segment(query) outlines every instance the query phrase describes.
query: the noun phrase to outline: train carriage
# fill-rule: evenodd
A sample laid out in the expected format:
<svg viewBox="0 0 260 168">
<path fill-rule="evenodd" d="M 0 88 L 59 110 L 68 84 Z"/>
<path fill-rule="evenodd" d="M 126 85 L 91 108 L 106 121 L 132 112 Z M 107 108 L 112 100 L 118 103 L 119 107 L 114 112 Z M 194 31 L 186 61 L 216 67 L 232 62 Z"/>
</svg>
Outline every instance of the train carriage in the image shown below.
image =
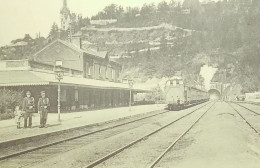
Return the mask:
<svg viewBox="0 0 260 168">
<path fill-rule="evenodd" d="M 168 109 L 171 110 L 180 110 L 185 108 L 191 106 L 204 102 L 209 100 L 209 95 L 207 91 L 203 90 L 193 87 L 191 87 L 184 85 L 183 80 L 180 78 L 175 78 L 167 81 L 165 85 L 165 98 L 166 102 L 168 105 Z"/>
</svg>

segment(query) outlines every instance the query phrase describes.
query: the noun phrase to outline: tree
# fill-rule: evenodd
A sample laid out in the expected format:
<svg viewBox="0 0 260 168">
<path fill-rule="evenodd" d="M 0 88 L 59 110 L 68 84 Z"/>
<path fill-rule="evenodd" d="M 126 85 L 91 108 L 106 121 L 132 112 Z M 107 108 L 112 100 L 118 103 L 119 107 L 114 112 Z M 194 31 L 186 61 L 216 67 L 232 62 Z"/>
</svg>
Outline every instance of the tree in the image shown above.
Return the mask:
<svg viewBox="0 0 260 168">
<path fill-rule="evenodd" d="M 160 20 L 164 22 L 166 22 L 168 19 L 169 14 L 168 16 L 168 14 L 170 10 L 170 6 L 166 3 L 168 2 L 163 1 L 159 3 L 157 7 L 157 8 L 159 19 Z"/>
<path fill-rule="evenodd" d="M 78 16 L 77 14 L 77 19 L 76 20 L 78 21 L 74 22 L 73 28 L 74 26 L 74 31 L 75 33 L 81 30 L 81 28 L 85 27 L 89 25 L 90 25 L 90 21 L 89 18 L 83 18 L 81 14 L 79 14 Z"/>
<path fill-rule="evenodd" d="M 154 3 L 150 3 L 152 4 L 144 4 L 141 9 L 140 14 L 142 17 L 147 19 L 152 17 L 156 12 L 156 9 Z"/>
<path fill-rule="evenodd" d="M 169 4 L 170 9 L 173 10 L 176 8 L 177 4 L 175 1 L 176 0 L 171 0 Z"/>
<path fill-rule="evenodd" d="M 110 5 L 105 7 L 104 10 L 103 10 L 106 15 L 106 18 L 104 19 L 116 19 L 117 17 L 117 5 L 116 4 L 112 4 Z"/>
<path fill-rule="evenodd" d="M 122 6 L 118 6 L 116 9 L 116 18 L 119 20 L 123 18 L 124 14 L 124 8 Z"/>
<path fill-rule="evenodd" d="M 55 39 L 59 38 L 59 29 L 57 24 L 55 23 L 53 23 L 53 24 L 50 31 L 49 36 L 50 38 Z"/>
<path fill-rule="evenodd" d="M 0 92 L 0 114 L 8 112 L 7 109 L 12 109 L 16 106 L 20 106 L 22 102 L 22 91 L 16 91 L 5 89 L 1 89 Z"/>
<path fill-rule="evenodd" d="M 124 17 L 125 17 L 124 21 L 129 22 L 133 21 L 133 19 L 134 21 L 136 17 L 139 13 L 140 15 L 140 9 L 137 7 L 131 8 L 133 7 L 127 7 L 126 10 Z"/>
<path fill-rule="evenodd" d="M 162 14 L 167 14 L 165 13 L 169 12 L 170 8 L 166 1 L 163 1 L 159 3 L 157 7 L 158 12 Z"/>
<path fill-rule="evenodd" d="M 202 8 L 199 0 L 184 0 L 183 5 L 182 3 L 183 8 L 187 8 L 191 10 L 192 13 L 200 13 L 202 10 Z"/>
</svg>

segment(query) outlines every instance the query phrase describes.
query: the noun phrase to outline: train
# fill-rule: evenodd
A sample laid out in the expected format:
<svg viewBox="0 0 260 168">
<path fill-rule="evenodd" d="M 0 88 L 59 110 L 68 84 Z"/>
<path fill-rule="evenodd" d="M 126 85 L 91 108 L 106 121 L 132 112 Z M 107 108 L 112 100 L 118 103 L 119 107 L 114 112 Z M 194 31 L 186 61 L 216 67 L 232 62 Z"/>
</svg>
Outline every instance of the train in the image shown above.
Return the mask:
<svg viewBox="0 0 260 168">
<path fill-rule="evenodd" d="M 175 111 L 184 109 L 188 107 L 196 105 L 204 102 L 209 101 L 209 93 L 205 90 L 199 89 L 195 87 L 191 87 L 184 84 L 182 78 L 174 78 L 167 80 L 165 84 L 165 98 L 167 105 L 168 110 L 170 110 Z"/>
</svg>

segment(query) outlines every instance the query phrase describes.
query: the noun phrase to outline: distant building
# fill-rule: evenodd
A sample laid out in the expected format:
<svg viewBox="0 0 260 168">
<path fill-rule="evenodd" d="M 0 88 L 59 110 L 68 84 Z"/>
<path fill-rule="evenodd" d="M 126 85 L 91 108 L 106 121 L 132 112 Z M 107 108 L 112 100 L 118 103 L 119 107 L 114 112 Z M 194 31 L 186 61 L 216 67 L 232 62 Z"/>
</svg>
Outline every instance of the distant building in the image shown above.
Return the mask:
<svg viewBox="0 0 260 168">
<path fill-rule="evenodd" d="M 252 93 L 245 93 L 245 101 L 254 102 L 258 102 L 259 104 L 260 100 L 260 92 L 256 92 Z"/>
<path fill-rule="evenodd" d="M 71 15 L 70 11 L 67 6 L 67 0 L 63 0 L 63 6 L 61 10 L 60 9 L 61 24 L 61 30 L 65 30 L 64 31 L 68 30 L 71 22 Z"/>
<path fill-rule="evenodd" d="M 187 15 L 191 13 L 190 9 L 183 9 L 182 12 L 182 14 L 187 14 Z"/>
<path fill-rule="evenodd" d="M 117 19 L 108 19 L 104 20 L 90 20 L 91 25 L 104 25 L 102 26 L 114 23 L 118 22 L 117 21 Z"/>
<path fill-rule="evenodd" d="M 13 43 L 6 47 L 11 48 L 13 47 L 14 48 L 24 47 L 28 45 L 28 42 L 22 41 L 18 41 L 20 42 Z"/>
</svg>

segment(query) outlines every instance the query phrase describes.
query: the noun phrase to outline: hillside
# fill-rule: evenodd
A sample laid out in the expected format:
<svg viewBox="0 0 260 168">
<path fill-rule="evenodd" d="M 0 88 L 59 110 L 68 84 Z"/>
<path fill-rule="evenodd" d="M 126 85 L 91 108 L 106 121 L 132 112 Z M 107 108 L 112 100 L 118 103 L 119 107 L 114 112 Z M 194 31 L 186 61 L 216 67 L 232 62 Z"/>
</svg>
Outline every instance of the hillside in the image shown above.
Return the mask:
<svg viewBox="0 0 260 168">
<path fill-rule="evenodd" d="M 145 27 L 133 28 L 120 28 L 116 27 L 110 28 L 81 28 L 82 37 L 83 41 L 88 41 L 98 46 L 100 50 L 109 50 L 111 55 L 118 55 L 119 57 L 130 56 L 130 58 L 133 53 L 138 52 L 147 51 L 148 49 L 153 50 L 159 49 L 160 46 L 164 43 L 168 46 L 173 46 L 174 42 L 179 38 L 183 38 L 191 35 L 191 30 L 184 29 L 168 24 L 163 24 L 156 26 Z"/>
<path fill-rule="evenodd" d="M 92 18 L 108 19 L 109 18 L 117 19 L 117 22 L 103 27 L 93 28 L 89 27 L 82 30 L 84 40 L 97 44 L 100 48 L 109 50 L 111 54 L 119 57 L 124 56 L 118 60 L 124 64 L 124 74 L 144 78 L 171 76 L 177 71 L 182 71 L 186 81 L 191 81 L 204 82 L 199 75 L 200 67 L 204 64 L 208 64 L 219 69 L 212 81 L 221 81 L 225 83 L 240 84 L 243 88 L 244 93 L 259 90 L 260 82 L 260 74 L 259 70 L 260 54 L 259 40 L 260 28 L 260 2 L 256 1 L 248 2 L 240 0 L 234 0 L 218 2 L 210 2 L 202 4 L 198 1 L 193 1 L 185 0 L 182 6 L 174 1 L 170 3 L 162 2 L 156 6 L 153 4 L 145 4 L 141 9 L 135 8 L 127 8 L 126 11 L 120 13 L 120 6 L 114 5 L 109 6 Z"/>
</svg>

